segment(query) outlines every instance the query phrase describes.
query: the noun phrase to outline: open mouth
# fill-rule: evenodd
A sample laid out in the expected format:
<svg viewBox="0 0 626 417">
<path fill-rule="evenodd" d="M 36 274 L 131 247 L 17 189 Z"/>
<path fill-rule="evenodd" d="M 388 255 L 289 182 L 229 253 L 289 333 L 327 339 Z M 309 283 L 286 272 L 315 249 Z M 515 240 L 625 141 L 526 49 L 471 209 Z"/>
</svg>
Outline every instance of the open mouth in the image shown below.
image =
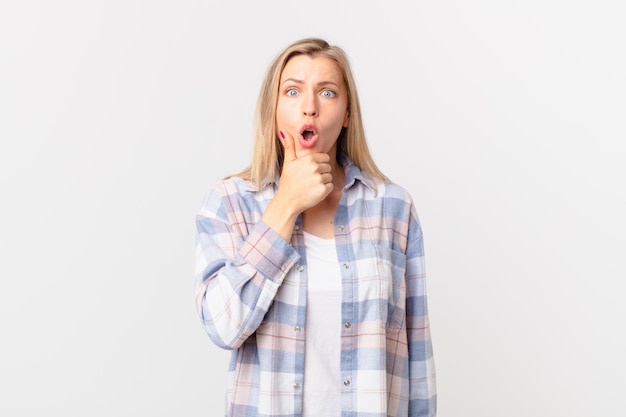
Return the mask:
<svg viewBox="0 0 626 417">
<path fill-rule="evenodd" d="M 307 129 L 302 132 L 302 135 L 304 139 L 304 140 L 309 141 L 315 134 L 313 130 Z"/>
<path fill-rule="evenodd" d="M 317 134 L 317 132 L 314 125 L 310 124 L 307 124 L 301 127 L 300 133 L 303 139 L 307 142 L 311 141 Z"/>
</svg>

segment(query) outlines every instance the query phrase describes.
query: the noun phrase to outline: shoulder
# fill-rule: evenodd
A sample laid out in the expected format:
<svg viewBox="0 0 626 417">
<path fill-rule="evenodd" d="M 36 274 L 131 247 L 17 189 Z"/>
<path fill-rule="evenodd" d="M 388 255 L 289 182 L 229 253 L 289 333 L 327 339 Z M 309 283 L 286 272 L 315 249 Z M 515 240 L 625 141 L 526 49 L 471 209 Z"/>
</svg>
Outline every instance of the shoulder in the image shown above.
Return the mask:
<svg viewBox="0 0 626 417">
<path fill-rule="evenodd" d="M 260 188 L 253 182 L 237 176 L 233 176 L 214 182 L 202 202 L 201 210 L 208 210 L 214 213 L 219 211 L 226 212 L 235 212 L 240 211 L 248 213 L 257 213 L 262 211 L 274 196 L 277 188 L 277 182 L 269 182 Z"/>
<path fill-rule="evenodd" d="M 230 177 L 216 181 L 210 185 L 208 191 L 205 195 L 203 203 L 207 203 L 215 199 L 229 198 L 231 196 L 240 196 L 244 194 L 249 186 L 249 182 L 237 177 Z"/>
<path fill-rule="evenodd" d="M 374 176 L 366 171 L 361 169 L 349 159 L 347 157 L 344 162 L 346 177 L 346 182 L 348 187 L 355 186 L 364 194 L 363 197 L 370 199 L 378 199 L 403 201 L 412 204 L 412 199 L 410 194 L 405 188 L 390 180 L 384 180 Z"/>
<path fill-rule="evenodd" d="M 388 199 L 396 200 L 411 204 L 413 200 L 410 194 L 406 188 L 400 185 L 389 180 L 386 181 L 376 180 L 377 193 L 383 198 Z"/>
<path fill-rule="evenodd" d="M 252 183 L 239 177 L 235 176 L 219 180 L 210 185 L 209 189 L 202 200 L 200 212 L 207 214 L 212 213 L 214 215 L 225 210 L 231 210 L 235 207 L 239 207 L 244 200 L 251 198 L 258 192 L 254 188 Z"/>
<path fill-rule="evenodd" d="M 383 200 L 387 203 L 402 205 L 413 205 L 413 198 L 406 188 L 390 180 L 382 180 L 366 173 L 362 173 L 362 177 L 363 179 L 362 184 L 371 190 L 371 193 L 374 198 Z"/>
</svg>

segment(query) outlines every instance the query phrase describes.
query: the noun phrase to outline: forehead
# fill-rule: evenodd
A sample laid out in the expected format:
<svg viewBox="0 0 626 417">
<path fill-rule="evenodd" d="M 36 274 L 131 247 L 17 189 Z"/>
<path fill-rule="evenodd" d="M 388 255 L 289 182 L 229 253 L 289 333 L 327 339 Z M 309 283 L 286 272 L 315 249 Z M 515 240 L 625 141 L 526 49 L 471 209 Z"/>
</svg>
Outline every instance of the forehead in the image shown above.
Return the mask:
<svg viewBox="0 0 626 417">
<path fill-rule="evenodd" d="M 319 82 L 328 81 L 334 82 L 343 86 L 343 77 L 340 68 L 334 60 L 325 56 L 319 56 L 297 55 L 289 60 L 282 71 L 280 79 L 281 83 L 289 78 L 301 81 Z"/>
</svg>

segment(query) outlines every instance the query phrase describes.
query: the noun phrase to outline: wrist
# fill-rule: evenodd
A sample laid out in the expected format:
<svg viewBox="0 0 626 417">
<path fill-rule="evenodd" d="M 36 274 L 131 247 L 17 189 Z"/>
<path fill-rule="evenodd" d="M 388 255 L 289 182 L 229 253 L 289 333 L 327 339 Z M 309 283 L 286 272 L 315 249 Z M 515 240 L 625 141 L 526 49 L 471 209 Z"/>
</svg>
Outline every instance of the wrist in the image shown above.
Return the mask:
<svg viewBox="0 0 626 417">
<path fill-rule="evenodd" d="M 289 242 L 295 225 L 296 220 L 300 212 L 288 202 L 284 202 L 275 197 L 269 204 L 262 216 L 260 219 L 285 240 Z"/>
</svg>

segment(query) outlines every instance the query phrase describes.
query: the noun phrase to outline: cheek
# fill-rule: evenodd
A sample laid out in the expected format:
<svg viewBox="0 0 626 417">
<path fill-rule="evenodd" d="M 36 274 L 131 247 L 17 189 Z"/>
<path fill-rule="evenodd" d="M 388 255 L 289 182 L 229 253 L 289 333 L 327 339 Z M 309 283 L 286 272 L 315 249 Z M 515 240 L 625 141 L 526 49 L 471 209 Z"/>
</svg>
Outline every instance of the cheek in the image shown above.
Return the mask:
<svg viewBox="0 0 626 417">
<path fill-rule="evenodd" d="M 286 104 L 279 101 L 277 104 L 276 111 L 276 116 L 277 122 L 284 122 L 289 120 L 290 116 L 291 113 L 289 108 Z"/>
<path fill-rule="evenodd" d="M 331 123 L 333 127 L 333 129 L 337 129 L 339 130 L 345 125 L 347 121 L 346 114 L 341 112 L 337 112 Z"/>
</svg>

